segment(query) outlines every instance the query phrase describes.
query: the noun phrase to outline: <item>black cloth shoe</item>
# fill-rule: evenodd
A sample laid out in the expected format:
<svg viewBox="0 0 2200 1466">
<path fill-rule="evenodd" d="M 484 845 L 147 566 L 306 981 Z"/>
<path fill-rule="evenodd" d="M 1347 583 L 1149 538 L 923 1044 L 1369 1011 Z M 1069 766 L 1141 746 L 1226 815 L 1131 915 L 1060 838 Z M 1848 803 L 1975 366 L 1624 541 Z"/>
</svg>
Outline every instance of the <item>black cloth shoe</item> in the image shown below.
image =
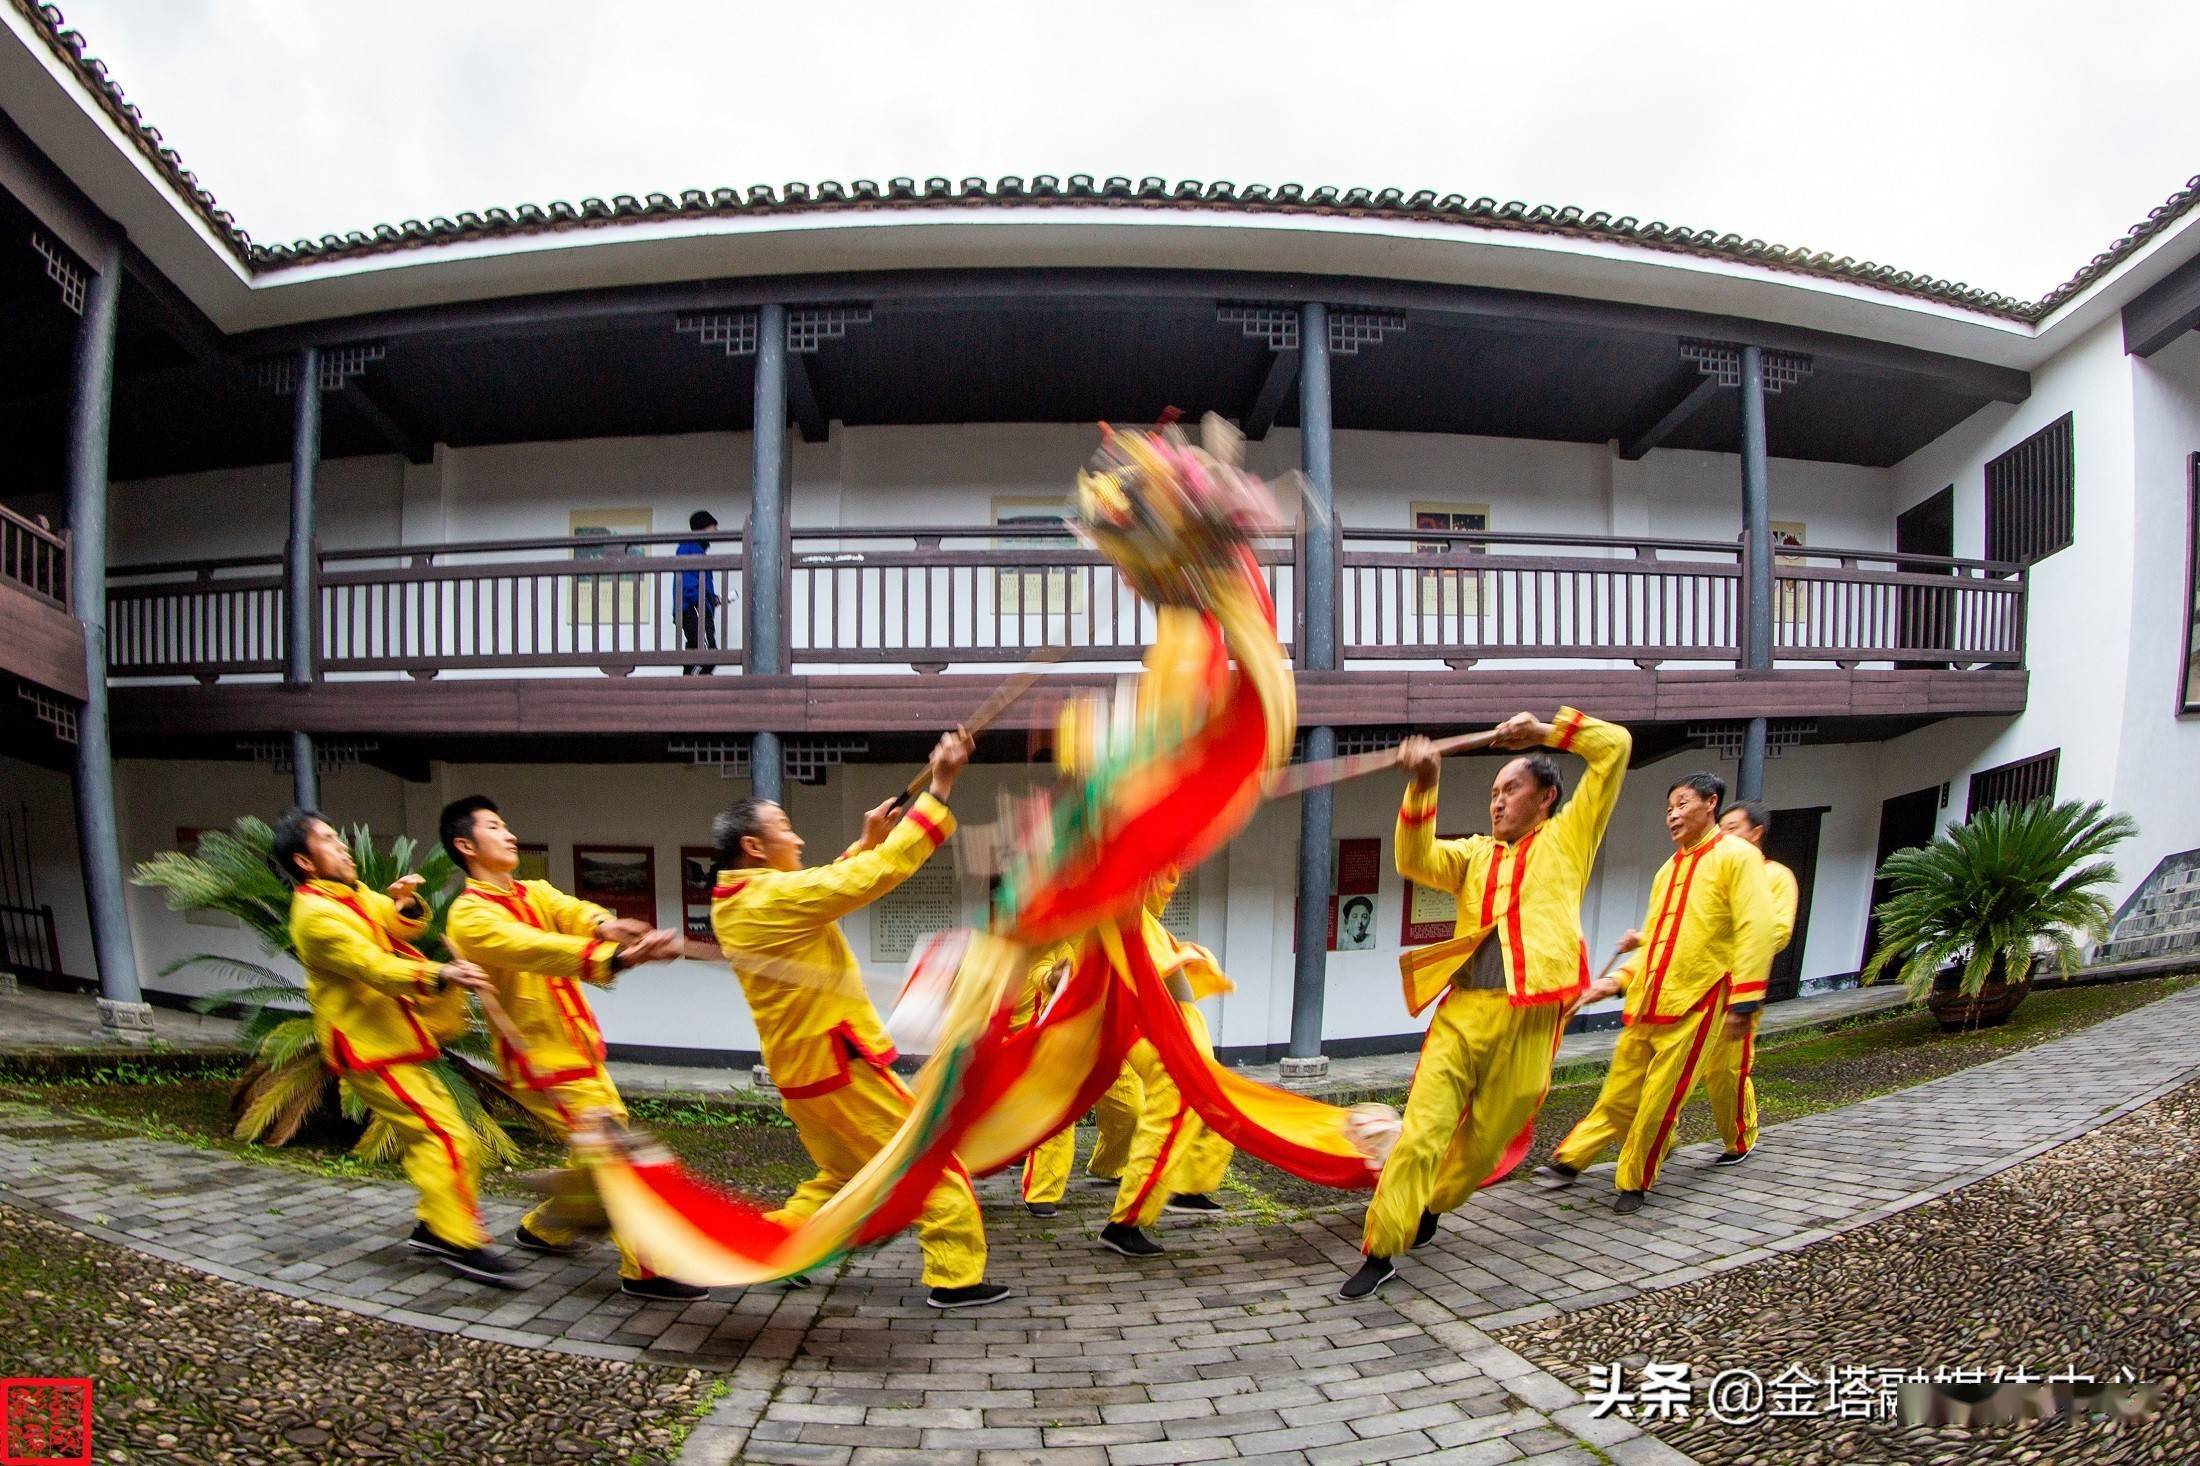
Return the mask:
<svg viewBox="0 0 2200 1466">
<path fill-rule="evenodd" d="M 1439 1229 L 1440 1215 L 1429 1211 L 1423 1211 L 1412 1245 L 1413 1250 L 1425 1245 L 1435 1238 Z"/>
<path fill-rule="evenodd" d="M 1623 1215 L 1631 1214 L 1642 1209 L 1645 1204 L 1646 1195 L 1643 1190 L 1619 1192 L 1613 1206 L 1615 1213 Z"/>
<path fill-rule="evenodd" d="M 631 1296 L 662 1301 L 693 1301 L 709 1297 L 708 1289 L 661 1276 L 653 1276 L 645 1278 L 626 1278 L 621 1281 L 621 1292 Z"/>
<path fill-rule="evenodd" d="M 1135 1226 L 1110 1221 L 1101 1231 L 1098 1239 L 1101 1245 L 1126 1257 L 1138 1259 L 1160 1256 L 1165 1251 Z"/>
<path fill-rule="evenodd" d="M 1214 1215 L 1223 1213 L 1228 1209 L 1210 1194 L 1185 1194 L 1173 1196 L 1164 1206 L 1164 1211 L 1170 1213 L 1201 1215 Z"/>
<path fill-rule="evenodd" d="M 432 1232 L 424 1222 L 418 1224 L 407 1240 L 407 1245 L 431 1256 L 451 1270 L 473 1280 L 503 1287 L 514 1288 L 521 1286 L 516 1276 L 520 1270 L 518 1265 L 486 1248 L 465 1246 L 447 1241 Z"/>
<path fill-rule="evenodd" d="M 1716 1167 L 1728 1167 L 1741 1164 L 1749 1158 L 1751 1150 L 1724 1152 L 1709 1163 Z"/>
<path fill-rule="evenodd" d="M 1029 1202 L 1026 1209 L 1035 1217 L 1042 1218 L 1052 1218 L 1058 1216 L 1059 1208 L 1055 1203 L 1047 1202 Z"/>
<path fill-rule="evenodd" d="M 1340 1288 L 1336 1296 L 1344 1301 L 1358 1301 L 1375 1295 L 1381 1287 L 1397 1275 L 1397 1270 L 1388 1258 L 1371 1257 L 1365 1259 L 1362 1265 Z"/>
<path fill-rule="evenodd" d="M 929 1307 L 944 1310 L 982 1306 L 1001 1301 L 1010 1295 L 1011 1289 L 1005 1284 L 982 1282 L 977 1284 L 961 1287 L 936 1287 L 930 1290 L 927 1300 Z"/>
<path fill-rule="evenodd" d="M 1531 1176 L 1532 1180 L 1546 1189 L 1558 1189 L 1572 1184 L 1580 1172 L 1573 1168 L 1554 1161 L 1535 1169 Z"/>
<path fill-rule="evenodd" d="M 554 1243 L 539 1237 L 522 1224 L 517 1229 L 514 1236 L 514 1244 L 527 1250 L 554 1255 L 574 1255 L 588 1250 L 588 1244 L 582 1240 L 569 1243 Z"/>
</svg>

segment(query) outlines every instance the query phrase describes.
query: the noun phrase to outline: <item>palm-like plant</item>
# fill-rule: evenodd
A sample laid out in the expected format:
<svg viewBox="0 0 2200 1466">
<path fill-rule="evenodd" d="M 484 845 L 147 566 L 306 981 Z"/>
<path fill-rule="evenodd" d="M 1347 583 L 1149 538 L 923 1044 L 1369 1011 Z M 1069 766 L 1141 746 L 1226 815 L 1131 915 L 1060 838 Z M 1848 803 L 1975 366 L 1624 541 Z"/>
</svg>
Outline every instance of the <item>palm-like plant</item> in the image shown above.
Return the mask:
<svg viewBox="0 0 2200 1466">
<path fill-rule="evenodd" d="M 1881 937 L 1862 978 L 1875 983 L 1892 968 L 1917 999 L 1927 995 L 1941 971 L 1960 961 L 1959 995 L 1974 998 L 1990 980 L 2015 981 L 2026 976 L 2043 945 L 2067 979 L 2080 963 L 2082 942 L 2106 929 L 2114 914 L 2102 891 L 2116 879 L 2115 866 L 2102 857 L 2139 828 L 2127 814 L 2107 814 L 2102 804 L 2042 800 L 1993 808 L 1943 832 L 1930 844 L 1890 854 L 1878 873 L 1891 884 L 1892 894 L 1875 909 Z"/>
<path fill-rule="evenodd" d="M 164 976 L 189 968 L 207 968 L 241 980 L 241 985 L 193 999 L 194 1010 L 243 1009 L 239 1039 L 254 1055 L 231 1098 L 237 1138 L 278 1146 L 289 1143 L 326 1099 L 334 1078 L 323 1062 L 308 1013 L 305 987 L 272 965 L 215 954 L 199 954 L 175 960 L 161 970 Z M 225 831 L 206 832 L 195 853 L 165 852 L 136 867 L 134 883 L 164 890 L 170 909 L 226 912 L 251 930 L 271 957 L 296 958 L 289 937 L 290 887 L 278 876 L 273 858 L 273 831 L 264 821 L 247 816 Z M 440 1074 L 488 1158 L 501 1163 L 517 1159 L 517 1150 L 488 1106 L 512 1115 L 525 1115 L 490 1066 L 490 1038 L 477 1013 L 467 1034 L 444 1045 L 443 1057 L 430 1066 Z M 430 913 L 428 931 L 414 944 L 437 961 L 447 956 L 441 934 L 447 910 L 456 893 L 453 864 L 440 848 L 430 849 L 423 860 L 415 841 L 401 836 L 381 851 L 363 824 L 345 832 L 363 886 L 381 890 L 417 869 Z M 394 1160 L 401 1146 L 399 1134 L 369 1112 L 347 1087 L 338 1086 L 342 1114 L 367 1126 L 353 1152 L 370 1160 Z"/>
</svg>

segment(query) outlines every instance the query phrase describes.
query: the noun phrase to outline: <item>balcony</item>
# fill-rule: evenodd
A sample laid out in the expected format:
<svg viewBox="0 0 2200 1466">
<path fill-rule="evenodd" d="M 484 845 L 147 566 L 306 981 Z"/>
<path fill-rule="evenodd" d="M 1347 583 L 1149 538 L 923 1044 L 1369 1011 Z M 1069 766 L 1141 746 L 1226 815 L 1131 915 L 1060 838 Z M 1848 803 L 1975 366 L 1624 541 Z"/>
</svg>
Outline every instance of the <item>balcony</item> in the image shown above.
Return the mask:
<svg viewBox="0 0 2200 1466">
<path fill-rule="evenodd" d="M 0 671 L 19 679 L 40 694 L 57 694 L 81 702 L 86 692 L 83 633 L 70 612 L 69 545 L 65 535 L 0 506 Z"/>
<path fill-rule="evenodd" d="M 744 670 L 756 629 L 744 537 L 719 531 L 705 556 L 674 556 L 681 534 L 638 535 L 615 544 L 574 537 L 323 551 L 317 556 L 315 686 L 276 687 L 284 661 L 282 566 L 274 556 L 130 566 L 110 572 L 110 670 L 123 709 L 243 732 L 287 718 L 319 731 L 447 726 L 455 697 L 510 731 L 850 730 L 929 726 L 979 698 L 1002 667 L 1056 648 L 1064 686 L 1134 667 L 1155 617 L 1100 557 L 1056 528 L 838 527 L 790 531 L 776 601 L 789 674 L 762 678 Z M 1746 671 L 1743 560 L 1739 543 L 1619 537 L 1342 529 L 1335 540 L 1340 671 L 1302 675 L 1307 719 L 1349 724 L 1472 720 L 1484 696 L 1517 707 L 1523 695 L 1597 696 L 1643 720 L 1772 714 L 1862 719 L 2014 711 L 2022 707 L 2026 579 L 2017 565 L 1817 548 L 1783 548 L 1774 570 L 1771 671 Z M 1278 537 L 1256 546 L 1288 651 L 1303 625 L 1304 539 Z M 680 624 L 683 576 L 705 576 L 720 598 L 702 615 L 715 646 L 687 647 Z M 678 677 L 696 664 L 739 677 Z"/>
</svg>

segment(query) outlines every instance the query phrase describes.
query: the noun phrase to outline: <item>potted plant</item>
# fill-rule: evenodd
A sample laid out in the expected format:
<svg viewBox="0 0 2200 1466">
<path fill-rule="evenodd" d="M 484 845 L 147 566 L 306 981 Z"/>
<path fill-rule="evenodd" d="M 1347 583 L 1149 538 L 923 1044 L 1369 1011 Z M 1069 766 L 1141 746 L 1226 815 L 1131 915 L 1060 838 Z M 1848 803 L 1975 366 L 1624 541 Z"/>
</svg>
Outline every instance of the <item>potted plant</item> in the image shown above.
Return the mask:
<svg viewBox="0 0 2200 1466">
<path fill-rule="evenodd" d="M 238 1040 L 253 1055 L 230 1098 L 236 1138 L 280 1146 L 339 1115 L 362 1132 L 353 1151 L 368 1160 L 395 1159 L 399 1138 L 337 1081 L 318 1050 L 303 985 L 270 965 L 216 954 L 196 954 L 166 964 L 161 975 L 204 966 L 244 980 L 244 985 L 197 997 L 190 1005 L 199 1012 L 242 1009 Z M 165 852 L 135 868 L 134 883 L 164 890 L 170 909 L 226 912 L 252 931 L 268 954 L 295 960 L 289 936 L 291 889 L 275 871 L 272 828 L 248 816 L 226 831 L 208 831 L 194 853 Z M 477 1012 L 470 1033 L 447 1044 L 435 1065 L 492 1163 L 512 1162 L 519 1154 L 487 1104 L 509 1115 L 525 1115 L 490 1065 L 489 1036 Z M 415 869 L 423 876 L 421 893 L 431 909 L 428 931 L 414 944 L 436 961 L 445 959 L 442 923 L 457 889 L 452 862 L 439 848 L 416 863 L 417 846 L 404 836 L 379 851 L 366 827 L 355 825 L 346 834 L 362 885 L 381 890 Z"/>
<path fill-rule="evenodd" d="M 2029 992 L 2036 961 L 2046 955 L 2066 980 L 2080 964 L 2082 944 L 2105 930 L 2114 914 L 2102 891 L 2116 880 L 2115 866 L 2101 857 L 2138 830 L 2130 816 L 2106 813 L 2102 804 L 2040 800 L 1995 807 L 1944 831 L 1926 846 L 1897 851 L 1879 869 L 1892 894 L 1875 909 L 1881 937 L 1862 978 L 1875 983 L 1892 968 L 1914 998 L 1923 998 L 1945 1029 L 2001 1023 Z"/>
</svg>

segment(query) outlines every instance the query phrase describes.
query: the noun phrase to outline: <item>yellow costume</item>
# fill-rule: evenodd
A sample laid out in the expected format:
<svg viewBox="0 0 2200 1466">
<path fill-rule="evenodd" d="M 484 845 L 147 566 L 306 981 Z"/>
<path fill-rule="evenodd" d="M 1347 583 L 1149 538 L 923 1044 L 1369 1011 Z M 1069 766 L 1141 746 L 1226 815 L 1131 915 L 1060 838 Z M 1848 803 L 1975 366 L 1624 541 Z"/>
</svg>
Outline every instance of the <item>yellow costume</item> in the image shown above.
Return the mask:
<svg viewBox="0 0 2200 1466">
<path fill-rule="evenodd" d="M 1728 1155 L 1742 1155 L 1753 1149 L 1759 1132 L 1752 1074 L 1757 1015 L 1764 996 L 1770 960 L 1784 951 L 1791 941 L 1799 894 L 1796 878 L 1784 865 L 1766 859 L 1764 867 L 1772 905 L 1772 950 L 1767 972 L 1753 981 L 1737 980 L 1733 990 L 1733 1012 L 1747 1014 L 1748 1026 L 1740 1035 L 1731 1035 L 1722 1022 L 1711 1041 L 1704 1083 Z"/>
<path fill-rule="evenodd" d="M 820 1172 L 796 1191 L 775 1218 L 791 1223 L 811 1215 L 891 1138 L 908 1114 L 910 1095 L 889 1067 L 898 1056 L 863 986 L 859 965 L 837 920 L 884 895 L 914 873 L 955 828 L 950 810 L 926 793 L 877 847 L 825 865 L 792 871 L 750 867 L 719 872 L 712 905 L 713 930 L 738 976 L 759 1033 L 762 1055 L 787 1113 Z M 982 1281 L 987 1250 L 975 1193 L 958 1167 L 932 1190 L 916 1224 L 925 1259 L 923 1281 L 933 1288 L 960 1288 Z"/>
<path fill-rule="evenodd" d="M 1588 979 L 1579 917 L 1581 900 L 1622 784 L 1632 738 L 1625 729 L 1562 707 L 1547 746 L 1579 754 L 1588 765 L 1570 799 L 1516 844 L 1485 835 L 1442 841 L 1433 836 L 1439 789 L 1407 788 L 1395 830 L 1396 869 L 1412 883 L 1453 893 L 1459 909 L 1453 939 L 1407 953 L 1401 960 L 1409 1011 L 1417 1013 L 1442 994 L 1422 1048 L 1397 1139 L 1367 1212 L 1362 1247 L 1369 1257 L 1392 1258 L 1411 1247 L 1423 1212 L 1441 1214 L 1463 1204 L 1542 1105 L 1568 1004 Z M 1468 988 L 1453 984 L 1492 938 L 1502 965 L 1502 986 Z"/>
<path fill-rule="evenodd" d="M 472 1133 L 440 1077 L 425 1067 L 440 1056 L 442 1042 L 463 1032 L 469 1022 L 465 990 L 441 984 L 438 965 L 408 944 L 426 930 L 425 918 L 407 917 L 385 893 L 317 878 L 295 888 L 288 924 L 293 950 L 306 972 L 313 1027 L 328 1065 L 367 1107 L 402 1138 L 402 1167 L 421 1195 L 417 1217 L 437 1238 L 472 1249 L 489 1243 L 478 1205 L 479 1152 Z"/>
<path fill-rule="evenodd" d="M 1771 891 L 1756 847 L 1713 828 L 1688 850 L 1677 853 L 1662 866 L 1652 886 L 1644 943 L 1616 974 L 1626 995 L 1622 1031 L 1596 1105 L 1558 1146 L 1553 1161 L 1576 1173 L 1596 1161 L 1615 1140 L 1621 1145 L 1615 1184 L 1623 1192 L 1648 1190 L 1673 1143 L 1681 1110 L 1705 1070 L 1706 1049 L 1731 1000 L 1735 973 L 1761 985 L 1772 954 L 1774 928 Z"/>
<path fill-rule="evenodd" d="M 612 960 L 618 943 L 597 936 L 598 927 L 614 919 L 612 912 L 568 895 L 546 882 L 514 882 L 509 890 L 470 879 L 446 918 L 446 939 L 455 955 L 482 968 L 495 984 L 498 1000 L 525 1045 L 515 1051 L 499 1033 L 494 1044 L 500 1069 L 518 1102 L 556 1134 L 568 1138 L 579 1115 L 602 1109 L 624 1124 L 627 1111 L 604 1065 L 605 1045 L 580 981 L 608 986 L 616 977 Z M 552 1220 L 556 1206 L 546 1201 L 521 1220 L 531 1234 L 554 1247 L 575 1243 L 579 1233 Z M 630 1248 L 615 1236 L 622 1278 L 652 1276 Z"/>
<path fill-rule="evenodd" d="M 1131 1046 L 1125 1063 L 1140 1085 L 1140 1106 L 1110 1221 L 1139 1228 L 1152 1225 L 1173 1195 L 1206 1194 L 1220 1186 L 1235 1148 L 1211 1131 L 1185 1101 L 1154 1046 L 1142 1037 Z M 1205 947 L 1176 939 L 1158 920 L 1176 886 L 1172 880 L 1157 883 L 1147 895 L 1141 930 L 1158 972 L 1169 983 L 1193 1040 L 1203 1054 L 1212 1054 L 1212 1040 L 1197 1001 L 1234 988 Z"/>
<path fill-rule="evenodd" d="M 1074 1122 L 1045 1141 L 1026 1156 L 1021 1176 L 1021 1198 L 1029 1205 L 1057 1204 L 1066 1192 L 1067 1177 L 1074 1159 L 1075 1129 Z M 1075 946 L 1066 940 L 1044 949 L 1028 968 L 1025 986 L 1012 1017 L 1012 1028 L 1021 1028 L 1032 1022 L 1062 981 L 1064 966 L 1075 958 Z"/>
</svg>

